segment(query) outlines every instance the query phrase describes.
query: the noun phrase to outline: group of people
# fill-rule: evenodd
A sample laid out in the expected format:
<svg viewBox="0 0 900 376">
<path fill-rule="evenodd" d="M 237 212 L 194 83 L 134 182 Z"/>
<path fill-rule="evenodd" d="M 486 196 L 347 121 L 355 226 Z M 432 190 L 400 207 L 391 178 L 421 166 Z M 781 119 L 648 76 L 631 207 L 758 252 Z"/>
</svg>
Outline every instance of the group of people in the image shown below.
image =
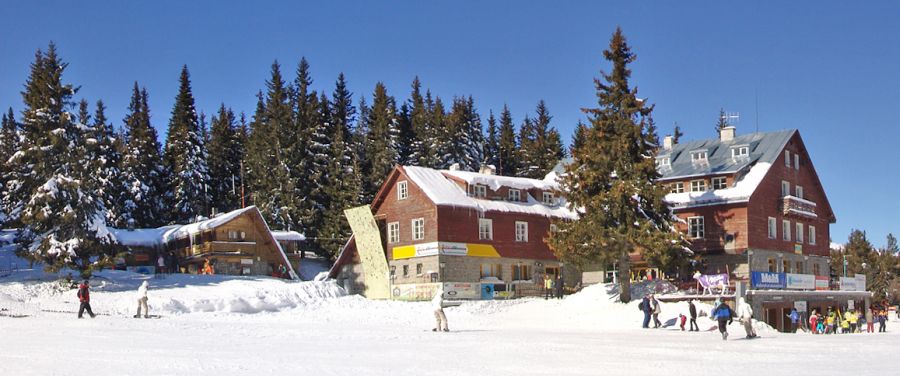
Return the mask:
<svg viewBox="0 0 900 376">
<path fill-rule="evenodd" d="M 879 324 L 878 332 L 886 332 L 886 323 L 888 320 L 888 310 L 886 305 L 872 304 L 866 312 L 858 312 L 854 309 L 850 309 L 844 313 L 829 307 L 825 315 L 813 309 L 808 321 L 809 325 L 809 331 L 813 334 L 834 334 L 859 333 L 864 331 L 863 326 L 866 326 L 865 332 L 870 333 L 875 333 L 875 323 Z M 796 332 L 796 323 L 791 331 Z M 795 309 L 790 316 L 793 316 L 796 311 Z M 793 323 L 795 318 L 791 317 Z"/>
<path fill-rule="evenodd" d="M 92 310 L 90 303 L 90 287 L 88 279 L 84 279 L 78 286 L 77 295 L 80 305 L 77 315 L 79 319 L 83 318 L 83 315 L 86 311 L 91 318 L 95 318 L 96 314 Z M 145 279 L 138 288 L 137 293 L 137 314 L 132 317 L 137 318 L 142 317 L 142 311 L 144 318 L 149 318 L 148 295 L 149 283 Z"/>
<path fill-rule="evenodd" d="M 736 316 L 744 326 L 746 333 L 746 338 L 750 339 L 758 337 L 752 322 L 753 312 L 752 307 L 742 298 L 738 298 L 738 308 L 736 312 L 727 304 L 723 301 L 717 300 L 709 317 L 717 322 L 719 331 L 724 341 L 728 338 L 727 326 L 731 324 Z M 661 308 L 659 302 L 653 294 L 647 294 L 642 300 L 638 307 L 643 312 L 644 316 L 642 327 L 649 328 L 651 319 L 655 328 L 661 327 L 662 323 L 659 319 Z M 693 299 L 688 301 L 688 309 L 689 317 L 683 314 L 679 314 L 676 322 L 682 331 L 686 331 L 685 326 L 689 319 L 690 326 L 688 331 L 701 331 L 697 323 L 698 311 Z"/>
<path fill-rule="evenodd" d="M 176 254 L 172 251 L 167 252 L 159 254 L 157 260 L 157 274 L 170 274 L 178 272 L 178 262 Z"/>
<path fill-rule="evenodd" d="M 551 298 L 562 299 L 564 294 L 564 282 L 561 273 L 554 276 L 550 274 L 545 274 L 543 284 L 545 294 L 544 295 L 546 300 Z"/>
<path fill-rule="evenodd" d="M 658 328 L 663 325 L 658 318 L 661 311 L 659 302 L 653 294 L 649 294 L 644 297 L 639 305 L 639 309 L 644 313 L 644 317 L 642 327 L 646 329 L 649 328 L 650 321 L 653 320 L 654 328 Z M 683 329 L 683 322 L 682 327 Z"/>
</svg>

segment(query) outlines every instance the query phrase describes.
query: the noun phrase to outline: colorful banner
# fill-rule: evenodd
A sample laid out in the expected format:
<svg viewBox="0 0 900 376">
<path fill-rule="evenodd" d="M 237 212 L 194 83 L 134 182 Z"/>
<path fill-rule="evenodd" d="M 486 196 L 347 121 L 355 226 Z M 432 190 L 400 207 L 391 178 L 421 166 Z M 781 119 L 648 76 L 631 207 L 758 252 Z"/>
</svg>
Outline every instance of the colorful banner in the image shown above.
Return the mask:
<svg viewBox="0 0 900 376">
<path fill-rule="evenodd" d="M 396 260 L 437 255 L 460 256 L 487 257 L 497 258 L 501 256 L 492 245 L 488 244 L 458 243 L 456 242 L 432 242 L 426 243 L 396 247 L 392 248 L 392 259 Z"/>
<path fill-rule="evenodd" d="M 829 277 L 825 276 L 815 276 L 815 290 L 818 291 L 822 291 L 829 290 L 830 288 L 830 281 Z"/>
<path fill-rule="evenodd" d="M 866 291 L 866 275 L 857 275 L 854 277 L 840 277 L 840 291 Z"/>
<path fill-rule="evenodd" d="M 772 289 L 784 289 L 786 286 L 786 282 L 785 273 L 761 272 L 751 272 L 751 286 L 755 288 Z"/>
<path fill-rule="evenodd" d="M 379 230 L 369 205 L 348 209 L 344 211 L 353 233 L 357 250 L 365 278 L 365 289 L 364 296 L 370 299 L 391 299 L 391 294 L 388 264 L 382 244 Z"/>
<path fill-rule="evenodd" d="M 451 282 L 443 284 L 445 296 L 448 299 L 467 299 L 476 300 L 480 298 L 480 293 L 481 283 L 471 283 Z"/>
<path fill-rule="evenodd" d="M 437 289 L 442 283 L 418 283 L 416 284 L 396 284 L 391 287 L 391 298 L 395 300 L 412 301 L 427 301 L 432 299 Z M 446 293 L 444 297 L 448 297 Z"/>
<path fill-rule="evenodd" d="M 786 279 L 785 288 L 789 289 L 798 290 L 814 290 L 816 287 L 816 276 L 807 274 L 799 274 L 787 273 L 785 276 Z"/>
</svg>

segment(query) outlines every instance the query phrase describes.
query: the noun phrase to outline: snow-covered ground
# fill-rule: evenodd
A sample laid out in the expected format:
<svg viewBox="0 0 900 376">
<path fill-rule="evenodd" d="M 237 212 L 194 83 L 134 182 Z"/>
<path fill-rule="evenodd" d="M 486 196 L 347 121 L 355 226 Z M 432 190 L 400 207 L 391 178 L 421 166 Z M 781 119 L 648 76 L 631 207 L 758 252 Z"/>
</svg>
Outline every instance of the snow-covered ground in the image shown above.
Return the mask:
<svg viewBox="0 0 900 376">
<path fill-rule="evenodd" d="M 673 329 L 640 329 L 641 316 L 636 302 L 626 305 L 614 303 L 611 288 L 599 284 L 562 300 L 527 299 L 510 301 L 468 302 L 447 310 L 451 333 L 432 333 L 433 319 L 429 302 L 368 301 L 358 296 L 347 296 L 332 282 L 293 282 L 267 278 L 174 275 L 161 279 L 124 272 L 103 272 L 93 283 L 92 304 L 98 318 L 75 319 L 76 293 L 47 278 L 33 280 L 38 273 L 18 273 L 0 280 L 0 375 L 53 375 L 60 374 L 125 375 L 199 375 L 296 374 L 324 375 L 677 375 L 713 374 L 720 375 L 894 374 L 897 365 L 892 356 L 900 342 L 896 321 L 890 322 L 888 334 L 819 335 L 775 333 L 760 324 L 760 339 L 743 341 L 739 325 L 731 326 L 732 339 L 722 341 L 717 332 L 686 333 Z M 150 309 L 161 319 L 134 319 L 135 291 L 140 281 L 150 278 Z M 662 304 L 664 322 L 687 310 L 684 303 Z M 705 317 L 699 320 L 705 329 L 714 325 Z"/>
</svg>

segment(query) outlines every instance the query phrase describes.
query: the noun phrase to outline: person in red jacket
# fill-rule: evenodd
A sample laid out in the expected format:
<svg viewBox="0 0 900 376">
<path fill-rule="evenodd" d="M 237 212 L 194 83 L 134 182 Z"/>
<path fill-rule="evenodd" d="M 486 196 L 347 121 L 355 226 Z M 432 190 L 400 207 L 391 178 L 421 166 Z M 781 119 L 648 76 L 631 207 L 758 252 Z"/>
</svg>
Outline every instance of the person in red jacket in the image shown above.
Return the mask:
<svg viewBox="0 0 900 376">
<path fill-rule="evenodd" d="M 86 278 L 78 287 L 77 297 L 79 298 L 80 303 L 80 307 L 78 313 L 78 318 L 81 319 L 85 309 L 92 319 L 96 316 L 92 311 L 90 304 L 90 295 L 88 281 Z"/>
</svg>

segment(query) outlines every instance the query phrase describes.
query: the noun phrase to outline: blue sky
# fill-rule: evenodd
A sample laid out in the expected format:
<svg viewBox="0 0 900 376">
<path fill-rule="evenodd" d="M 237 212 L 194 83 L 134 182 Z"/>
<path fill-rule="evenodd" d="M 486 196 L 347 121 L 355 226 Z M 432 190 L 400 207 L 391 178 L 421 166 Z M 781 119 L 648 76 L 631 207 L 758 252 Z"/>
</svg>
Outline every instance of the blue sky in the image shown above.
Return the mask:
<svg viewBox="0 0 900 376">
<path fill-rule="evenodd" d="M 596 104 L 592 80 L 605 66 L 601 53 L 615 27 L 620 24 L 639 58 L 632 67 L 640 95 L 656 105 L 654 116 L 664 135 L 677 121 L 689 139 L 714 137 L 713 127 L 719 108 L 741 113 L 737 133 L 792 128 L 800 129 L 839 221 L 831 228 L 833 241 L 844 242 L 851 228 L 864 228 L 875 245 L 883 245 L 886 233 L 898 231 L 900 175 L 893 166 L 900 130 L 897 110 L 900 100 L 900 29 L 898 3 L 800 2 L 683 2 L 663 1 L 621 2 L 437 1 L 301 2 L 69 1 L 6 2 L 0 28 L 0 107 L 22 109 L 20 92 L 35 50 L 55 40 L 63 58 L 70 63 L 65 79 L 81 86 L 78 98 L 103 99 L 109 108 L 108 116 L 120 127 L 134 80 L 149 89 L 154 124 L 164 133 L 177 88 L 180 65 L 188 64 L 199 109 L 210 114 L 223 102 L 237 111 L 253 112 L 256 92 L 262 89 L 272 61 L 278 59 L 289 78 L 302 55 L 310 61 L 316 88 L 330 91 L 339 72 L 345 72 L 355 97 L 370 96 L 376 82 L 383 81 L 391 94 L 406 99 L 412 78 L 418 74 L 426 87 L 447 100 L 454 95 L 473 95 L 483 117 L 508 103 L 517 122 L 533 110 L 538 100 L 544 99 L 567 141 L 577 120 L 583 117 L 579 109 Z"/>
</svg>

